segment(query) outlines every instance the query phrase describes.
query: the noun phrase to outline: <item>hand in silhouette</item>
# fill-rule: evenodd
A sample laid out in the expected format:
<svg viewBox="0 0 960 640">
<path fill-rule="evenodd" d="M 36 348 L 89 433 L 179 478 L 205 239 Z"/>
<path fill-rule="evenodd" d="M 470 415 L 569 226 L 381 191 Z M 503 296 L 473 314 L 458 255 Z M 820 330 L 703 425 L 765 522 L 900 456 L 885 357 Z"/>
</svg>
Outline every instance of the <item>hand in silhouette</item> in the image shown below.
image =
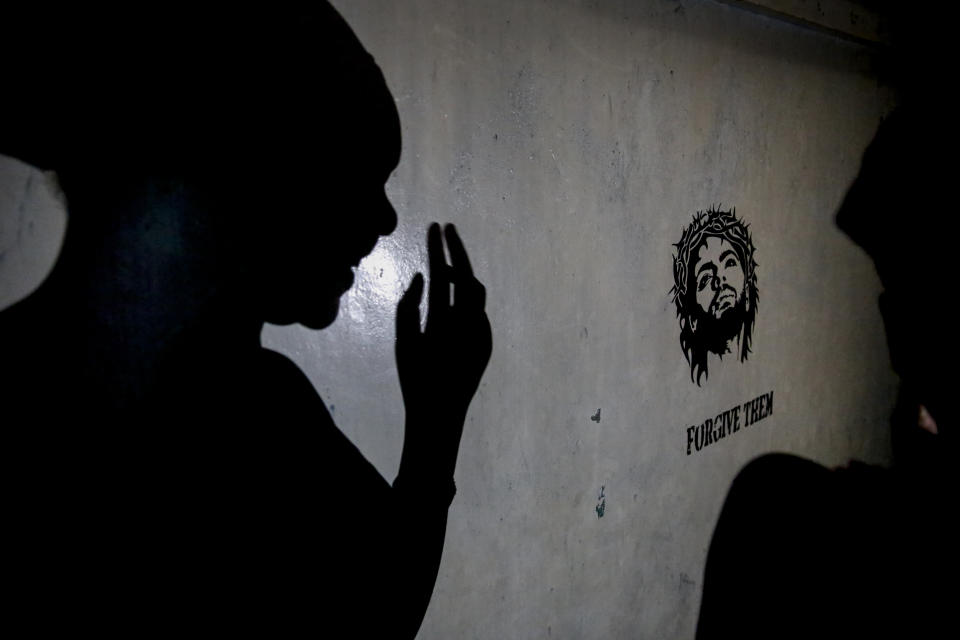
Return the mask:
<svg viewBox="0 0 960 640">
<path fill-rule="evenodd" d="M 407 418 L 404 457 L 413 456 L 417 466 L 433 467 L 448 477 L 452 475 L 467 410 L 491 355 L 492 345 L 491 328 L 485 310 L 485 288 L 474 276 L 464 247 L 453 225 L 445 227 L 446 244 L 450 255 L 450 265 L 446 262 L 440 226 L 435 223 L 430 226 L 427 239 L 430 276 L 426 328 L 421 333 L 419 308 L 424 286 L 423 274 L 416 274 L 411 285 L 398 304 L 396 354 L 401 387 Z"/>
</svg>

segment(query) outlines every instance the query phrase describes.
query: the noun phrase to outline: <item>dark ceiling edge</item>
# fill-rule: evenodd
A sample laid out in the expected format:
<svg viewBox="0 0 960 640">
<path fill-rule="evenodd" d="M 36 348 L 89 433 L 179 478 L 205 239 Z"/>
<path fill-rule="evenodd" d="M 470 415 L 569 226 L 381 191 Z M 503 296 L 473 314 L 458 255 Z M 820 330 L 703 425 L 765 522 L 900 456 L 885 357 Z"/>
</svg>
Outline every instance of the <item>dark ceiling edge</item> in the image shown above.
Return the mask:
<svg viewBox="0 0 960 640">
<path fill-rule="evenodd" d="M 823 34 L 835 37 L 870 48 L 880 50 L 886 49 L 891 45 L 879 34 L 877 41 L 865 38 L 797 16 L 770 8 L 757 3 L 743 0 L 713 0 L 711 1 L 730 6 L 734 8 L 791 24 Z"/>
</svg>

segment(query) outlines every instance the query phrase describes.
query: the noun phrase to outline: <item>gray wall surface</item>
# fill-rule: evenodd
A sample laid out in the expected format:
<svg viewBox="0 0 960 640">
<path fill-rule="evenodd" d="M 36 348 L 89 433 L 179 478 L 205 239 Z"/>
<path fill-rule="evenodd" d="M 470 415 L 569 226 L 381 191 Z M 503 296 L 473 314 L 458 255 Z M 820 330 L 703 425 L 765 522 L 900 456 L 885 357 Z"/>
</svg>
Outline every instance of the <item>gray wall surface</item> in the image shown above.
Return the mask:
<svg viewBox="0 0 960 640">
<path fill-rule="evenodd" d="M 393 356 L 394 305 L 416 271 L 425 269 L 425 229 L 431 220 L 456 222 L 487 293 L 495 350 L 465 427 L 440 574 L 420 638 L 690 638 L 694 632 L 706 551 L 726 491 L 739 468 L 760 453 L 786 450 L 834 466 L 853 458 L 880 464 L 889 461 L 888 416 L 896 391 L 876 301 L 880 286 L 869 258 L 837 230 L 832 218 L 891 99 L 873 74 L 869 52 L 859 46 L 712 2 L 599 2 L 338 0 L 335 4 L 379 63 L 396 100 L 403 128 L 403 157 L 387 188 L 401 223 L 363 263 L 333 327 L 317 333 L 298 326 L 265 328 L 263 344 L 288 355 L 308 374 L 341 428 L 390 481 L 398 471 L 404 418 Z M 712 206 L 734 207 L 750 226 L 756 248 L 760 300 L 750 358 L 711 360 L 709 376 L 697 387 L 680 347 L 678 319 L 671 299 L 673 246 L 695 212 Z M 36 195 L 26 167 L 6 160 L 1 166 L 0 303 L 10 303 L 43 276 L 11 271 L 12 256 L 32 255 L 30 215 L 58 238 L 50 193 Z M 688 456 L 687 428 L 773 390 L 773 415 Z M 364 503 L 346 487 L 320 500 L 346 518 Z"/>
</svg>

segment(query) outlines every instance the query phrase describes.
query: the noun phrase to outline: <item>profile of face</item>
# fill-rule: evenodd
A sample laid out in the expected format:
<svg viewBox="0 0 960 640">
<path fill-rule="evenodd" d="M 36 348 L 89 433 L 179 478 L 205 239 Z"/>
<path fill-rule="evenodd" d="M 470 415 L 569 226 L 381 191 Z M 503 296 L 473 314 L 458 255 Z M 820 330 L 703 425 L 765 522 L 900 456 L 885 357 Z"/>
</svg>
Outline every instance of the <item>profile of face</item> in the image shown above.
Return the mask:
<svg viewBox="0 0 960 640">
<path fill-rule="evenodd" d="M 264 307 L 264 320 L 276 324 L 300 323 L 312 329 L 321 329 L 333 323 L 338 313 L 340 299 L 354 283 L 354 270 L 362 259 L 372 251 L 380 236 L 391 234 L 397 223 L 396 213 L 385 193 L 385 184 L 399 162 L 401 146 L 399 117 L 392 98 L 381 78 L 378 95 L 368 97 L 340 121 L 323 123 L 324 132 L 316 137 L 315 148 L 296 157 L 274 181 L 276 187 L 265 204 L 270 210 L 265 231 L 255 239 L 264 259 L 258 261 L 257 278 Z"/>
<path fill-rule="evenodd" d="M 102 226 L 128 224 L 110 212 L 136 210 L 146 219 L 152 216 L 183 232 L 176 245 L 144 243 L 152 261 L 178 254 L 175 277 L 189 282 L 183 305 L 253 321 L 323 328 L 335 320 L 341 296 L 353 285 L 353 269 L 396 224 L 396 215 L 383 189 L 400 158 L 399 116 L 380 69 L 342 17 L 327 3 L 321 1 L 308 10 L 224 14 L 195 10 L 152 12 L 148 21 L 128 16 L 130 29 L 118 29 L 95 12 L 61 12 L 51 21 L 50 46 L 41 48 L 22 79 L 31 100 L 20 101 L 1 142 L 0 149 L 42 169 L 56 171 L 73 210 L 68 240 L 77 251 L 95 251 Z M 46 106 L 73 95 L 84 97 L 63 114 L 48 112 Z M 6 52 L 38 49 L 20 37 L 0 42 Z"/>
<path fill-rule="evenodd" d="M 743 296 L 745 279 L 744 272 L 741 262 L 733 246 L 723 238 L 714 236 L 707 236 L 699 247 L 694 257 L 692 270 L 695 280 L 696 301 L 703 314 L 718 320 L 725 314 L 735 309 Z"/>
</svg>

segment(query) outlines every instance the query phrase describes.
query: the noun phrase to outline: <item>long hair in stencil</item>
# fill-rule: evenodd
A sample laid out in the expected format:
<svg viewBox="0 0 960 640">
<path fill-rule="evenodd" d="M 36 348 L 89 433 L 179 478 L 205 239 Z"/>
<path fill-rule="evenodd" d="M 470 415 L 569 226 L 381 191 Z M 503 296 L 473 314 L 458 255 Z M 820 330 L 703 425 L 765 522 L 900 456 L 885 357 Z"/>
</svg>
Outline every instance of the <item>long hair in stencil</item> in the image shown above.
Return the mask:
<svg viewBox="0 0 960 640">
<path fill-rule="evenodd" d="M 679 318 L 681 347 L 691 370 L 691 380 L 700 385 L 701 377 L 708 377 L 708 352 L 721 357 L 734 352 L 741 362 L 746 360 L 751 350 L 751 339 L 759 298 L 757 284 L 755 250 L 748 225 L 736 217 L 735 208 L 725 211 L 716 206 L 703 211 L 698 211 L 689 225 L 684 228 L 673 259 L 674 285 L 670 292 Z"/>
</svg>

